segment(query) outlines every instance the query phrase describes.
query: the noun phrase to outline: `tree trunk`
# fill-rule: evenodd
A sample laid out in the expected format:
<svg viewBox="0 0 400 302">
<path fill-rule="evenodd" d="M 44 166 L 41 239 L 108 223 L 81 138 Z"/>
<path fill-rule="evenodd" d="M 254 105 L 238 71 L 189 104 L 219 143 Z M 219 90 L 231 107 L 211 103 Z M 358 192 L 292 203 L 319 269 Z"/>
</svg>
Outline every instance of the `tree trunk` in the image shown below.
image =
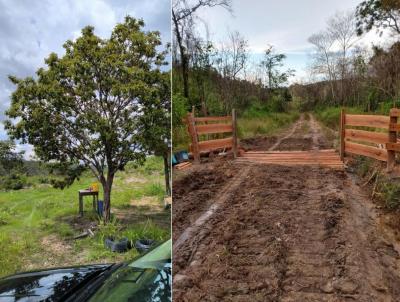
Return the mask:
<svg viewBox="0 0 400 302">
<path fill-rule="evenodd" d="M 110 212 L 111 206 L 111 193 L 114 175 L 108 175 L 107 178 L 103 184 L 102 182 L 104 196 L 103 207 L 103 215 L 104 223 L 108 223 L 110 221 L 111 215 L 111 210 Z"/>
<path fill-rule="evenodd" d="M 170 168 L 169 159 L 168 161 L 169 154 L 167 153 L 166 155 L 165 153 L 163 157 L 164 161 L 164 168 L 165 180 L 166 192 L 168 196 L 171 196 L 171 192 L 170 175 Z"/>
<path fill-rule="evenodd" d="M 181 66 L 183 81 L 183 89 L 184 97 L 189 98 L 189 84 L 188 77 L 189 79 L 188 68 L 188 58 L 186 53 L 185 48 L 183 45 L 183 38 L 179 30 L 179 23 L 176 18 L 175 13 L 172 9 L 172 14 L 175 27 L 175 31 L 181 59 Z"/>
</svg>

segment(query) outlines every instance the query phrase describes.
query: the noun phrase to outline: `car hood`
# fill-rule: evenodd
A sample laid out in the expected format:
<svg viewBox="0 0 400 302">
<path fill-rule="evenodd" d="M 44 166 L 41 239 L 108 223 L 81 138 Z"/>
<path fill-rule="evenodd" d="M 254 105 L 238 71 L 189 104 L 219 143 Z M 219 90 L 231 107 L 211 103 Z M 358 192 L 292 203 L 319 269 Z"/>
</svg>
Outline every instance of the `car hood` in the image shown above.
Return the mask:
<svg viewBox="0 0 400 302">
<path fill-rule="evenodd" d="M 4 302 L 13 301 L 24 302 L 45 301 L 58 301 L 64 298 L 106 270 L 112 266 L 109 263 L 102 265 L 94 265 L 74 267 L 36 271 L 18 274 L 10 276 L 0 279 L 0 301 Z"/>
</svg>

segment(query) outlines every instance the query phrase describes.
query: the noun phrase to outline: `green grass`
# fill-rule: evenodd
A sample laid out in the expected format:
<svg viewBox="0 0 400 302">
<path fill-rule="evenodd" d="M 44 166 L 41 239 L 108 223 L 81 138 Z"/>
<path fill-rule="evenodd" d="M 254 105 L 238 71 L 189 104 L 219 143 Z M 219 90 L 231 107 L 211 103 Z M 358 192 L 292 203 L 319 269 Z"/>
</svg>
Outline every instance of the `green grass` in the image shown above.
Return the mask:
<svg viewBox="0 0 400 302">
<path fill-rule="evenodd" d="M 266 112 L 261 114 L 256 114 L 253 116 L 246 114 L 242 117 L 238 118 L 238 134 L 240 138 L 247 138 L 262 135 L 270 135 L 274 134 L 278 131 L 290 125 L 297 120 L 300 116 L 298 112 L 280 113 L 272 113 Z"/>
<path fill-rule="evenodd" d="M 169 211 L 164 211 L 162 200 L 164 194 L 163 163 L 161 158 L 149 157 L 144 166 L 136 168 L 129 164 L 127 170 L 116 173 L 111 200 L 111 207 L 121 215 L 127 215 L 127 219 L 115 219 L 111 224 L 104 226 L 100 224 L 95 236 L 73 241 L 71 238 L 81 232 L 80 228 L 100 221 L 96 214 L 91 211 L 91 198 L 84 199 L 84 218 L 78 218 L 78 190 L 88 187 L 95 180 L 89 172 L 85 174 L 71 186 L 63 190 L 55 189 L 48 185 L 39 182 L 37 177 L 32 177 L 28 180 L 34 185 L 28 188 L 16 191 L 0 191 L 0 276 L 29 269 L 34 269 L 49 266 L 60 266 L 98 262 L 113 262 L 132 258 L 137 255 L 134 249 L 124 254 L 116 254 L 105 249 L 103 241 L 105 236 L 127 237 L 132 240 L 148 236 L 157 240 L 167 239 L 170 235 L 169 221 L 170 217 Z M 135 202 L 145 197 L 147 204 L 141 208 L 134 206 Z M 49 247 L 47 242 L 42 242 L 50 237 L 50 242 L 55 245 Z M 152 207 L 154 213 L 148 213 L 148 207 Z M 103 194 L 100 192 L 100 200 Z"/>
<path fill-rule="evenodd" d="M 321 108 L 314 111 L 314 114 L 318 121 L 319 121 L 325 126 L 334 130 L 339 130 L 340 124 L 340 120 L 341 108 L 339 107 L 327 107 L 325 108 Z M 365 114 L 361 108 L 353 107 L 349 108 L 344 108 L 346 113 L 351 114 L 360 114 L 364 113 Z"/>
</svg>

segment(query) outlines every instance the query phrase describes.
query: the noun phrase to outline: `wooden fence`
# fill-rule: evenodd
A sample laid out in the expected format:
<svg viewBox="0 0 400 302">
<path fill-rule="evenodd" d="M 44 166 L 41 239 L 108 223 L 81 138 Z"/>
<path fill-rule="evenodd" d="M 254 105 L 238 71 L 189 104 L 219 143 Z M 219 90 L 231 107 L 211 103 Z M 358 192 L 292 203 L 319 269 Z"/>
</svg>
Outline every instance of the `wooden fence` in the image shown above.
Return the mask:
<svg viewBox="0 0 400 302">
<path fill-rule="evenodd" d="M 397 132 L 400 131 L 400 124 L 397 124 L 398 117 L 400 116 L 400 110 L 395 108 L 391 108 L 389 116 L 379 115 L 358 115 L 346 114 L 343 109 L 341 112 L 340 134 L 340 151 L 341 159 L 343 160 L 346 153 L 356 154 L 373 158 L 382 161 L 387 162 L 387 170 L 389 171 L 393 170 L 395 163 L 395 151 L 400 152 L 400 145 L 397 141 Z M 354 129 L 354 127 L 367 127 L 368 130 Z M 379 129 L 378 131 L 369 131 L 370 128 Z"/>
<path fill-rule="evenodd" d="M 187 113 L 186 121 L 191 139 L 190 150 L 193 154 L 194 159 L 197 164 L 200 160 L 200 152 L 210 151 L 218 149 L 232 148 L 235 158 L 237 155 L 237 148 L 236 113 L 233 108 L 231 116 L 222 116 L 194 117 L 194 113 Z M 209 140 L 200 141 L 200 135 L 216 134 L 218 133 L 232 133 L 232 136 L 225 138 Z"/>
</svg>

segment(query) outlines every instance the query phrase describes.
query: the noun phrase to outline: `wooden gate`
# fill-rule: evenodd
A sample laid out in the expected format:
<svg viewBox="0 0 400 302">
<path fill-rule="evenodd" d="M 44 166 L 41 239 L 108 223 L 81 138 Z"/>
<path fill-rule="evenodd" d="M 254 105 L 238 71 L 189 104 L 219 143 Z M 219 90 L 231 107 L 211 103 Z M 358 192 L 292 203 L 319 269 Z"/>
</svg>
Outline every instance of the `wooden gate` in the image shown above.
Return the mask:
<svg viewBox="0 0 400 302">
<path fill-rule="evenodd" d="M 360 155 L 373 158 L 382 161 L 387 162 L 387 171 L 392 171 L 395 165 L 395 151 L 400 152 L 400 145 L 397 141 L 397 132 L 400 131 L 400 124 L 396 123 L 400 114 L 400 110 L 395 108 L 391 108 L 389 116 L 381 115 L 360 115 L 346 114 L 344 110 L 341 111 L 340 132 L 340 152 L 341 160 L 343 160 L 346 153 Z M 354 129 L 354 127 L 365 127 L 362 129 Z"/>
<path fill-rule="evenodd" d="M 191 139 L 190 150 L 194 156 L 194 161 L 198 163 L 200 160 L 200 152 L 210 151 L 218 149 L 232 148 L 235 158 L 237 155 L 237 142 L 236 113 L 233 108 L 231 116 L 218 116 L 196 117 L 195 118 L 193 113 L 187 113 L 186 121 Z M 218 133 L 232 133 L 232 136 L 225 138 L 200 141 L 202 135 L 215 134 Z"/>
</svg>

